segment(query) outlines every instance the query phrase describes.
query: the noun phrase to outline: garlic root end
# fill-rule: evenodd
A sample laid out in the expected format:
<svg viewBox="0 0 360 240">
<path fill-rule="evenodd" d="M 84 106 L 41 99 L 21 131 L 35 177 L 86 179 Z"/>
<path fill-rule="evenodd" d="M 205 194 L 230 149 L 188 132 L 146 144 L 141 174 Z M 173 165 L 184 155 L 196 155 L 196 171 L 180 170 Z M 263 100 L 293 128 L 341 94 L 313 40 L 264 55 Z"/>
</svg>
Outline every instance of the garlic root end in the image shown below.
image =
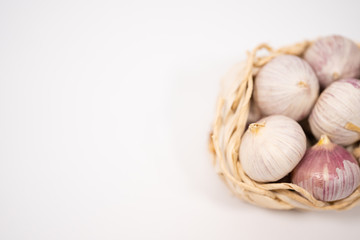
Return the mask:
<svg viewBox="0 0 360 240">
<path fill-rule="evenodd" d="M 338 80 L 340 76 L 340 74 L 336 72 L 335 71 L 332 75 L 333 80 Z"/>
<path fill-rule="evenodd" d="M 300 83 L 299 81 L 297 85 L 300 87 L 304 87 L 304 88 L 308 87 L 308 84 L 306 82 L 302 81 L 300 81 Z"/>
<path fill-rule="evenodd" d="M 320 139 L 316 145 L 320 145 L 318 146 L 325 145 L 331 143 L 331 142 L 327 135 L 321 135 Z"/>
<path fill-rule="evenodd" d="M 345 128 L 351 131 L 352 131 L 356 132 L 360 134 L 360 127 L 350 122 L 348 122 L 345 126 Z"/>
<path fill-rule="evenodd" d="M 265 122 L 261 123 L 253 123 L 249 125 L 249 128 L 252 133 L 257 134 L 257 132 L 258 132 L 260 128 L 265 127 Z"/>
</svg>

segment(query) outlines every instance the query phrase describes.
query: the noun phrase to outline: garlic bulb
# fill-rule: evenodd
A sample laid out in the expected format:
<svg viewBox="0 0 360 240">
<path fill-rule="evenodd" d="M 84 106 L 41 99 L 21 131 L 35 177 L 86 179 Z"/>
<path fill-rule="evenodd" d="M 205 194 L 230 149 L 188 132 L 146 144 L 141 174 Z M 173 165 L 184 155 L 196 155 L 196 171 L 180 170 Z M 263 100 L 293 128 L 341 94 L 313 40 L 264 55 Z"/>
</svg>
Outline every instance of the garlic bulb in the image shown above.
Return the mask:
<svg viewBox="0 0 360 240">
<path fill-rule="evenodd" d="M 309 113 L 318 96 L 319 88 L 319 84 L 316 76 L 309 64 L 300 58 L 292 55 L 281 55 L 273 59 L 260 70 L 255 80 L 255 85 L 254 98 L 263 115 L 272 115 L 279 114 L 287 116 L 297 121 L 306 117 Z"/>
<path fill-rule="evenodd" d="M 348 145 L 360 140 L 360 80 L 354 79 L 344 79 L 335 82 L 325 89 L 320 96 L 313 109 L 310 115 L 309 120 L 310 127 L 312 132 L 318 140 L 322 134 L 326 134 L 335 144 Z"/>
<path fill-rule="evenodd" d="M 352 155 L 341 146 L 331 143 L 329 139 L 326 135 L 322 135 L 320 141 L 306 152 L 305 156 L 294 170 L 292 174 L 292 182 L 302 187 L 312 194 L 317 199 L 323 201 L 333 201 L 345 198 L 351 194 L 360 184 L 360 169 L 358 164 Z"/>
<path fill-rule="evenodd" d="M 274 115 L 262 119 L 255 123 L 250 124 L 242 139 L 239 151 L 239 156 L 242 167 L 246 174 L 255 181 L 264 182 L 275 181 L 281 179 L 294 169 L 303 156 L 306 150 L 306 137 L 300 125 L 292 119 L 281 115 Z"/>
<path fill-rule="evenodd" d="M 353 41 L 338 35 L 321 38 L 314 42 L 307 50 L 304 55 L 304 59 L 312 66 L 319 80 L 321 86 L 325 88 L 333 82 L 339 79 L 346 78 L 355 78 L 360 76 L 360 49 Z"/>
</svg>

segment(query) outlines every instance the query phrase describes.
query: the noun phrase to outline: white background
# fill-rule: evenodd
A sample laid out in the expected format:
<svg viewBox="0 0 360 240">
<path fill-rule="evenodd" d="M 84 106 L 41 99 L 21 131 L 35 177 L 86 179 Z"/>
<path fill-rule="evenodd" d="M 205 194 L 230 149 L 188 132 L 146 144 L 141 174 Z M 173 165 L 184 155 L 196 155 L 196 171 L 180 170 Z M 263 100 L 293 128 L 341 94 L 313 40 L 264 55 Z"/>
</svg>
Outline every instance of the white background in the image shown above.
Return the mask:
<svg viewBox="0 0 360 240">
<path fill-rule="evenodd" d="M 360 41 L 360 6 L 357 1 L 271 1 L 155 1 L 0 1 L 0 239 L 193 239 L 359 239 L 360 207 L 344 212 L 302 212 L 266 210 L 245 203 L 234 197 L 216 175 L 207 148 L 208 136 L 213 119 L 220 77 L 235 63 L 244 59 L 246 51 L 265 41 L 275 47 L 335 33 Z"/>
</svg>

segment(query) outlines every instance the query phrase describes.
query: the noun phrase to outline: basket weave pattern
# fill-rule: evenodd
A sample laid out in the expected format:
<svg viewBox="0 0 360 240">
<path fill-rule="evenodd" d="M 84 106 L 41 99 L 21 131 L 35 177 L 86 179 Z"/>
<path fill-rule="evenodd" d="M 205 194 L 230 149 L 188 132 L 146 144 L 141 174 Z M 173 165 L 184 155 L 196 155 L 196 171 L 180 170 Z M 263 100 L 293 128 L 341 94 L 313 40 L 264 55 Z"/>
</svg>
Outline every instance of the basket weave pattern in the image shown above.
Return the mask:
<svg viewBox="0 0 360 240">
<path fill-rule="evenodd" d="M 252 204 L 267 208 L 288 210 L 289 209 L 324 210 L 342 210 L 349 209 L 357 204 L 360 200 L 360 186 L 347 198 L 329 203 L 317 200 L 307 191 L 295 184 L 281 182 L 279 183 L 258 183 L 247 176 L 244 172 L 241 166 L 238 153 L 242 136 L 245 130 L 249 113 L 250 105 L 250 101 L 253 91 L 253 81 L 260 68 L 276 56 L 284 54 L 289 54 L 298 56 L 302 56 L 304 52 L 312 42 L 306 41 L 275 50 L 265 44 L 260 45 L 250 52 L 248 52 L 246 61 L 236 65 L 231 69 L 223 79 L 218 101 L 215 120 L 210 138 L 210 149 L 214 157 L 214 164 L 218 173 L 233 193 L 238 197 Z M 265 56 L 257 56 L 265 50 L 266 52 Z"/>
</svg>

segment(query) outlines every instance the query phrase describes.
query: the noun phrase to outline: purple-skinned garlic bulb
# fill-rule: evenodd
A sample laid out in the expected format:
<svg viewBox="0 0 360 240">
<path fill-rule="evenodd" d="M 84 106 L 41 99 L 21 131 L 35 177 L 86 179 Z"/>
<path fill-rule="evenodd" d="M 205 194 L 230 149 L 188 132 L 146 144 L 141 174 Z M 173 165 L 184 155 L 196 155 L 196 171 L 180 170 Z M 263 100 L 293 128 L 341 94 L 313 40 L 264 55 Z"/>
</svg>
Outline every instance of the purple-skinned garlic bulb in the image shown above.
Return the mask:
<svg viewBox="0 0 360 240">
<path fill-rule="evenodd" d="M 350 153 L 344 148 L 336 144 L 330 142 L 329 138 L 325 135 L 322 135 L 318 143 L 311 148 L 307 150 L 303 158 L 294 170 L 292 174 L 292 182 L 300 186 L 309 192 L 317 199 L 323 201 L 336 201 L 347 197 L 360 185 L 360 169 L 358 163 Z"/>
<path fill-rule="evenodd" d="M 360 80 L 354 79 L 344 79 L 335 82 L 328 87 L 322 92 L 315 105 L 309 117 L 309 125 L 314 136 L 319 139 L 322 134 L 326 134 L 335 144 L 348 145 L 360 140 Z"/>
<path fill-rule="evenodd" d="M 319 84 L 316 76 L 313 70 L 307 62 L 297 56 L 289 55 L 282 55 L 276 57 L 262 67 L 255 79 L 254 92 L 254 99 L 263 116 L 274 115 L 285 115 L 297 121 L 304 119 L 310 112 L 319 94 Z"/>
<path fill-rule="evenodd" d="M 338 35 L 334 35 L 332 36 L 324 37 L 317 40 L 308 48 L 304 55 L 304 59 L 312 66 L 319 80 L 321 87 L 325 88 L 333 82 L 343 78 L 355 78 L 360 76 L 360 48 L 351 40 Z"/>
</svg>

